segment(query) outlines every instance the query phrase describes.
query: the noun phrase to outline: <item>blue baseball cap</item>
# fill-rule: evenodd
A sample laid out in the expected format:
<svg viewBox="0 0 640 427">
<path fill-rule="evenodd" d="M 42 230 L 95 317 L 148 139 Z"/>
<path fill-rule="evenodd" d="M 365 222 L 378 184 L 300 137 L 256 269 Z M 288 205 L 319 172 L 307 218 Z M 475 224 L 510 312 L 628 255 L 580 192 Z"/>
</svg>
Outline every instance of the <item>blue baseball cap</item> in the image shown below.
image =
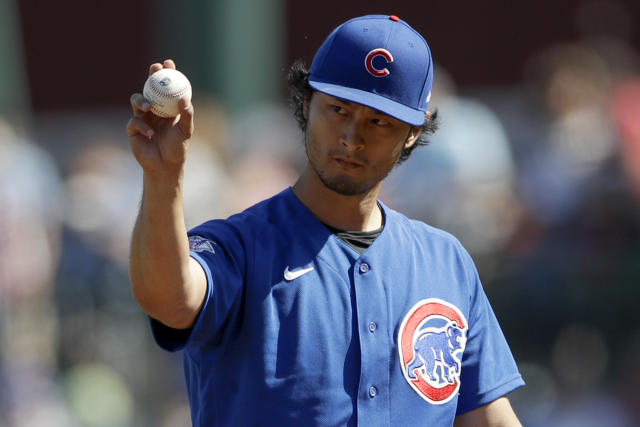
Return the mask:
<svg viewBox="0 0 640 427">
<path fill-rule="evenodd" d="M 424 38 L 404 21 L 393 15 L 368 15 L 349 20 L 334 29 L 317 51 L 310 69 L 309 84 L 313 89 L 338 98 L 364 105 L 415 126 L 423 126 L 433 83 L 433 63 L 429 47 Z"/>
</svg>

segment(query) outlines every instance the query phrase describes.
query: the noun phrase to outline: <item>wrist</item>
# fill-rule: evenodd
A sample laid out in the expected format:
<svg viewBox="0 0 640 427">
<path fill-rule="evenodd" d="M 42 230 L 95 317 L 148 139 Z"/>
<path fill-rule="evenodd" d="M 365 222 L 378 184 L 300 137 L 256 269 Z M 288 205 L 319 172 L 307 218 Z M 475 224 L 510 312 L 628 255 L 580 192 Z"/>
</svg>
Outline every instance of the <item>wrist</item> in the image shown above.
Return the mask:
<svg viewBox="0 0 640 427">
<path fill-rule="evenodd" d="M 181 167 L 178 171 L 164 171 L 152 173 L 152 172 L 145 171 L 143 175 L 143 190 L 145 194 L 149 195 L 151 194 L 164 197 L 176 197 L 182 195 L 184 173 Z"/>
</svg>

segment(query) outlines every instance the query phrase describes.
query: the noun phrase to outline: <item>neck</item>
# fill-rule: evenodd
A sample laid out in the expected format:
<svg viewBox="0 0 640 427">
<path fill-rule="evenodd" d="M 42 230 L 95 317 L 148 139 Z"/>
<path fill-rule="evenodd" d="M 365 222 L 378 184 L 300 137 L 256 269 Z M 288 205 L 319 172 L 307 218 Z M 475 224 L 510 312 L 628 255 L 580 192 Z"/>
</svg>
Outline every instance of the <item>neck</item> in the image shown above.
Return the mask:
<svg viewBox="0 0 640 427">
<path fill-rule="evenodd" d="M 351 231 L 372 231 L 382 227 L 382 214 L 377 203 L 377 198 L 383 182 L 377 184 L 365 193 L 356 195 L 344 195 L 327 188 L 308 164 L 301 176 L 293 187 L 293 192 L 306 207 L 322 222 L 336 228 Z"/>
</svg>

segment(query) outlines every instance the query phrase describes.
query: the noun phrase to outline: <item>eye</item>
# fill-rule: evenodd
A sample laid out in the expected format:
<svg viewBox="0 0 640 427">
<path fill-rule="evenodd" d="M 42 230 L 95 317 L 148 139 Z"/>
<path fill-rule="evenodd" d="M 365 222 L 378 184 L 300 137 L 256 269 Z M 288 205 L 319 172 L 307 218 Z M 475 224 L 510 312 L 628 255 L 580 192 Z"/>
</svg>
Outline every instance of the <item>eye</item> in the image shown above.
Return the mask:
<svg viewBox="0 0 640 427">
<path fill-rule="evenodd" d="M 342 106 L 336 105 L 331 105 L 331 109 L 336 113 L 342 115 L 346 115 L 347 113 L 347 112 Z"/>
<path fill-rule="evenodd" d="M 389 121 L 384 119 L 385 118 L 374 118 L 373 120 L 372 118 L 372 123 L 376 124 L 378 126 L 386 126 L 390 125 L 390 123 Z"/>
</svg>

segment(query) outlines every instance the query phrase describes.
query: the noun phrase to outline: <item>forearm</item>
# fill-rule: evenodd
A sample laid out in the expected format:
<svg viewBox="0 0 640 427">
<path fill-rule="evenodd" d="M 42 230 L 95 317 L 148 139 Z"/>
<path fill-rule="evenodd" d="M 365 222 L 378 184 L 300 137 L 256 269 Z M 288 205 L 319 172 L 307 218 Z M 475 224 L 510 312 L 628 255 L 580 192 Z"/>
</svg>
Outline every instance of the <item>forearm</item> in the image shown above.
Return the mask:
<svg viewBox="0 0 640 427">
<path fill-rule="evenodd" d="M 184 220 L 182 190 L 182 172 L 176 178 L 152 178 L 145 174 L 143 195 L 140 210 L 134 230 L 131 243 L 130 276 L 134 296 L 143 309 L 151 316 L 171 326 L 178 327 L 187 326 L 193 313 L 194 307 L 199 305 L 190 272 L 188 239 Z"/>
</svg>

